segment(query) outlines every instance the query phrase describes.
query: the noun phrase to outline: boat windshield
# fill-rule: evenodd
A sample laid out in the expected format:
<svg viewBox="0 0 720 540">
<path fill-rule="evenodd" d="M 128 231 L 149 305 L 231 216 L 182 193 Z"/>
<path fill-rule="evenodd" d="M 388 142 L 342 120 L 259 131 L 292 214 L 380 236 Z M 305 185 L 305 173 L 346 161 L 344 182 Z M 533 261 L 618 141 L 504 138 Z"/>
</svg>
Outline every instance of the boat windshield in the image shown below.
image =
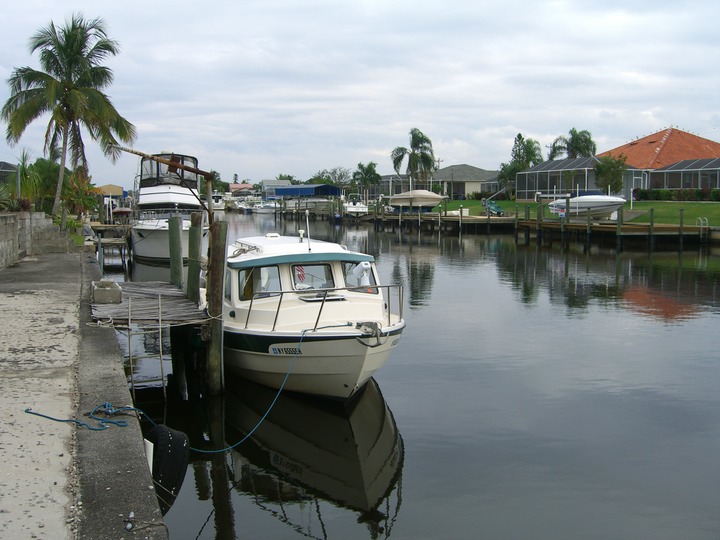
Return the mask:
<svg viewBox="0 0 720 540">
<path fill-rule="evenodd" d="M 319 289 L 334 288 L 335 286 L 330 264 L 296 264 L 292 266 L 293 285 L 296 290 Z"/>
</svg>

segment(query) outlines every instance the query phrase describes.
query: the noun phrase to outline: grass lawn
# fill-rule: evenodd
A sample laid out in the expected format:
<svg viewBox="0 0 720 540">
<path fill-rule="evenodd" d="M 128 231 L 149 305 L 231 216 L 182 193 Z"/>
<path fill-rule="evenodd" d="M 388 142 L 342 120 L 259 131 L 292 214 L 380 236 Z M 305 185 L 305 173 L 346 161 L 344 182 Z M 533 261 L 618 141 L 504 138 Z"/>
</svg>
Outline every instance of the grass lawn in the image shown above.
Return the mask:
<svg viewBox="0 0 720 540">
<path fill-rule="evenodd" d="M 680 210 L 683 210 L 683 219 L 684 225 L 696 225 L 698 218 L 707 218 L 709 226 L 720 226 L 720 203 L 716 202 L 681 202 L 659 201 L 643 201 L 633 203 L 633 213 L 639 211 L 643 213 L 628 221 L 639 223 L 650 223 L 650 209 L 654 209 L 654 219 L 655 223 L 671 224 L 680 224 Z M 623 207 L 625 213 L 630 212 L 630 203 L 626 203 Z"/>
<path fill-rule="evenodd" d="M 709 226 L 720 227 L 720 202 L 705 202 L 637 201 L 632 203 L 632 212 L 630 202 L 626 203 L 623 208 L 626 222 L 643 223 L 650 223 L 650 209 L 654 209 L 654 223 L 659 224 L 680 224 L 680 212 L 682 208 L 684 225 L 695 225 L 698 218 L 707 218 Z M 514 215 L 517 210 L 522 217 L 525 212 L 525 207 L 530 207 L 530 217 L 535 218 L 537 203 L 532 202 L 496 201 L 503 209 L 508 216 Z M 470 200 L 447 202 L 447 210 L 457 210 L 461 206 L 470 209 L 470 215 L 486 215 L 481 201 Z M 547 208 L 544 215 L 548 218 L 552 217 Z M 439 210 L 437 206 L 434 210 Z"/>
</svg>

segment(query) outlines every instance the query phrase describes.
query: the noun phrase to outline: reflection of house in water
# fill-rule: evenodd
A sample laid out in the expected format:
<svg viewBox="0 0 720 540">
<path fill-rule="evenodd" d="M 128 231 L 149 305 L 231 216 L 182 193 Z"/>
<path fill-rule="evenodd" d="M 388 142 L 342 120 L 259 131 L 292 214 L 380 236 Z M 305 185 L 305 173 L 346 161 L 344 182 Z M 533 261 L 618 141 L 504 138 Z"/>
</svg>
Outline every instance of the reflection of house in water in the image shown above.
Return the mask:
<svg viewBox="0 0 720 540">
<path fill-rule="evenodd" d="M 252 495 L 258 506 L 274 515 L 282 516 L 281 520 L 294 528 L 312 526 L 308 520 L 318 519 L 324 528 L 320 507 L 323 502 L 358 513 L 352 520 L 367 525 L 374 538 L 383 530 L 388 537 L 388 528 L 399 510 L 400 500 L 397 494 L 394 509 L 390 499 L 399 488 L 404 454 L 403 444 L 392 415 L 375 382 L 372 378 L 358 396 L 347 403 L 295 394 L 282 393 L 258 429 L 232 453 L 234 484 L 238 490 Z M 240 440 L 259 423 L 278 391 L 240 379 L 231 379 L 228 384 L 226 407 L 227 437 L 231 440 Z"/>
<path fill-rule="evenodd" d="M 648 288 L 638 286 L 634 286 L 624 291 L 623 297 L 627 306 L 637 312 L 667 321 L 690 319 L 699 315 L 699 311 L 697 307 L 683 302 Z"/>
<path fill-rule="evenodd" d="M 687 266 L 681 267 L 683 257 L 688 262 L 692 254 L 688 253 L 681 255 L 674 253 L 656 254 L 651 257 L 644 253 L 597 253 L 590 255 L 579 253 L 517 245 L 507 242 L 498 253 L 497 261 L 501 268 L 501 275 L 506 276 L 522 294 L 523 302 L 535 303 L 539 291 L 546 290 L 553 303 L 564 305 L 571 309 L 581 308 L 594 301 L 612 303 L 639 313 L 668 320 L 685 319 L 699 315 L 708 305 L 719 306 L 718 274 Z"/>
</svg>

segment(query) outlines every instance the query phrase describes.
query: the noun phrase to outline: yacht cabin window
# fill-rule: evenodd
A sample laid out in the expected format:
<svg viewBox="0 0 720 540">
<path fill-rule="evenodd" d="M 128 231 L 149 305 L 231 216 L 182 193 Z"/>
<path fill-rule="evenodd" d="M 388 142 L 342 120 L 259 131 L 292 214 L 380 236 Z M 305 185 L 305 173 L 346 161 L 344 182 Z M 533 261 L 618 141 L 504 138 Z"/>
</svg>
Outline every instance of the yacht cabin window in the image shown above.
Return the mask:
<svg viewBox="0 0 720 540">
<path fill-rule="evenodd" d="M 224 280 L 224 296 L 229 303 L 232 299 L 231 288 L 231 274 L 229 270 L 226 270 Z"/>
<path fill-rule="evenodd" d="M 246 268 L 238 271 L 238 278 L 239 300 L 246 301 L 256 298 L 272 296 L 276 296 L 281 290 L 278 266 L 261 267 Z"/>
<path fill-rule="evenodd" d="M 329 264 L 296 264 L 291 266 L 292 270 L 293 285 L 296 290 L 319 289 L 334 288 L 335 286 L 331 268 Z"/>
</svg>

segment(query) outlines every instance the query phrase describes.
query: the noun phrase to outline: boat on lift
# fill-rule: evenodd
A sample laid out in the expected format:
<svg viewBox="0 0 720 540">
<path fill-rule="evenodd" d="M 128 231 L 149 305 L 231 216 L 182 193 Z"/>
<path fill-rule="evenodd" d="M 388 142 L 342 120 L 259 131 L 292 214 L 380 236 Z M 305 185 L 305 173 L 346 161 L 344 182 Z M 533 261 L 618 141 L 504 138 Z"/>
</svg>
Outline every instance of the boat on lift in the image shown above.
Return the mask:
<svg viewBox="0 0 720 540">
<path fill-rule="evenodd" d="M 563 216 L 575 216 L 583 217 L 589 215 L 593 218 L 607 218 L 622 207 L 626 200 L 621 197 L 609 195 L 604 195 L 599 192 L 580 192 L 574 196 L 570 196 L 563 198 L 557 198 L 548 204 L 551 213 Z M 569 201 L 569 207 L 565 207 Z"/>
</svg>

